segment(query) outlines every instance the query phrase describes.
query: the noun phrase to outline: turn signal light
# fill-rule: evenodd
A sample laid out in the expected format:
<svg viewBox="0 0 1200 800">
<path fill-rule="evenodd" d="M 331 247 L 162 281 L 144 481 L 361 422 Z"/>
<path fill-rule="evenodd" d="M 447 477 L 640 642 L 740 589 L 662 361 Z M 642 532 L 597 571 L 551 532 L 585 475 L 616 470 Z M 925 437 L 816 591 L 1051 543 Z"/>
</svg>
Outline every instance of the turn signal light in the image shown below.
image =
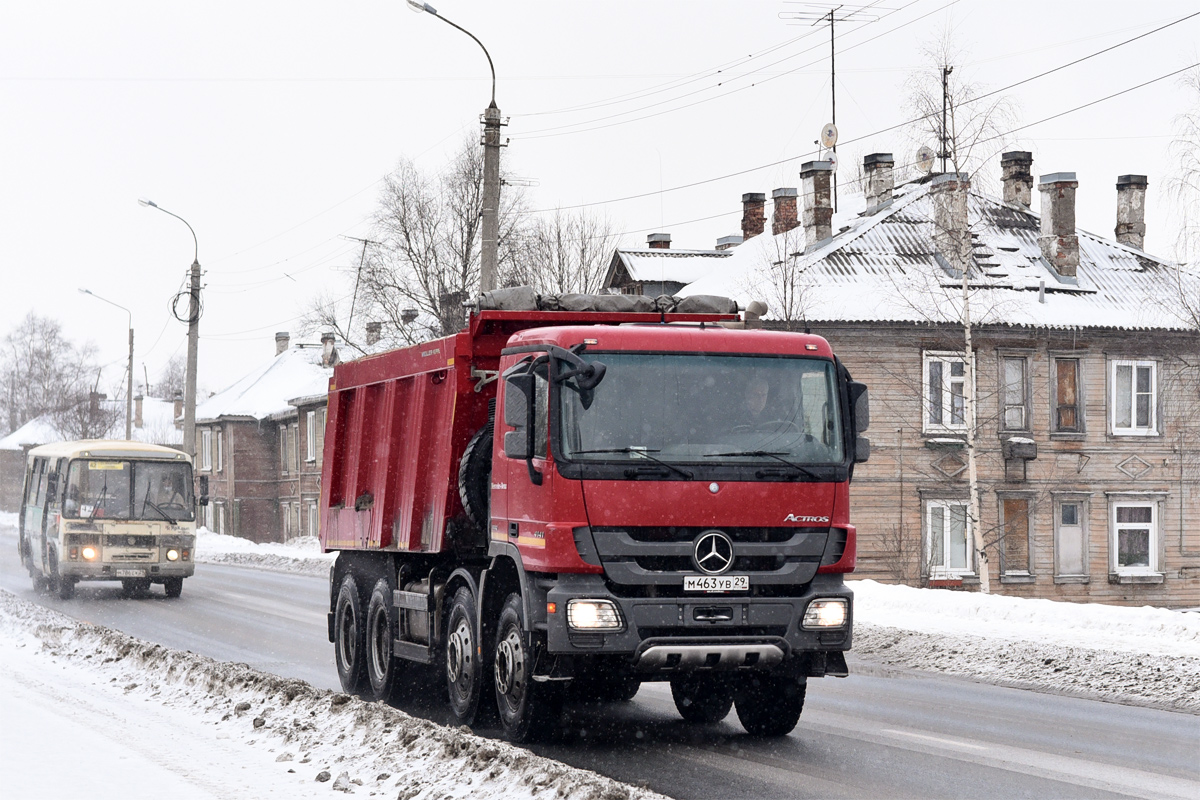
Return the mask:
<svg viewBox="0 0 1200 800">
<path fill-rule="evenodd" d="M 190 560 L 190 550 L 186 548 L 182 550 L 182 556 L 181 560 L 186 562 Z"/>
</svg>

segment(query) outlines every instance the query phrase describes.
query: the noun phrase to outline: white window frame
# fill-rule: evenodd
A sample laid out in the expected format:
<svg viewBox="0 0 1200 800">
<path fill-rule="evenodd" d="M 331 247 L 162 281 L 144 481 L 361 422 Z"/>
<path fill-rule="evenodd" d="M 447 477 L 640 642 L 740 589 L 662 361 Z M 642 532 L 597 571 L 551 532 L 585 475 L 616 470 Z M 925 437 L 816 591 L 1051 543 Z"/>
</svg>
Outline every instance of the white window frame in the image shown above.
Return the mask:
<svg viewBox="0 0 1200 800">
<path fill-rule="evenodd" d="M 216 432 L 216 472 L 223 472 L 224 449 L 223 442 L 223 430 L 218 429 Z"/>
<path fill-rule="evenodd" d="M 311 463 L 316 461 L 316 422 L 317 416 L 315 411 L 309 411 L 306 416 L 306 461 Z"/>
<path fill-rule="evenodd" d="M 927 499 L 924 503 L 923 515 L 924 523 L 924 560 L 929 570 L 929 579 L 951 579 L 974 575 L 973 562 L 973 535 L 967 499 Z M 948 567 L 950 547 L 950 509 L 955 506 L 963 507 L 964 520 L 965 567 Z M 942 515 L 942 541 L 943 564 L 933 564 L 933 549 L 934 515 L 935 510 Z"/>
<path fill-rule="evenodd" d="M 314 501 L 308 501 L 308 535 L 314 537 L 319 537 L 319 515 L 318 504 Z"/>
<path fill-rule="evenodd" d="M 200 470 L 206 472 L 212 472 L 212 433 L 211 429 L 206 428 L 201 430 L 200 465 Z"/>
<path fill-rule="evenodd" d="M 1053 514 L 1054 551 L 1053 555 L 1054 575 L 1056 583 L 1088 583 L 1090 566 L 1090 534 L 1089 530 L 1090 494 L 1084 493 L 1054 493 Z M 1082 572 L 1072 573 L 1060 571 L 1061 553 L 1064 527 L 1078 528 L 1082 547 Z M 1077 524 L 1065 527 L 1062 521 L 1063 508 L 1066 504 L 1077 506 Z"/>
<path fill-rule="evenodd" d="M 924 351 L 923 356 L 921 402 L 921 411 L 924 433 L 961 433 L 967 431 L 967 377 L 970 370 L 964 352 Z M 930 396 L 930 386 L 931 366 L 934 362 L 941 365 L 942 379 L 941 397 L 935 399 Z M 962 423 L 951 422 L 954 410 L 952 387 L 956 384 L 962 384 Z M 954 377 L 950 375 L 952 364 L 963 364 L 963 375 Z M 931 420 L 931 412 L 936 408 L 940 410 L 941 423 Z"/>
<path fill-rule="evenodd" d="M 289 426 L 290 430 L 289 453 L 290 462 L 294 472 L 299 473 L 300 469 L 299 432 L 299 425 L 297 421 Z"/>
<path fill-rule="evenodd" d="M 1109 378 L 1110 385 L 1109 398 L 1109 423 L 1112 436 L 1158 436 L 1157 404 L 1158 400 L 1157 362 L 1150 360 L 1114 359 L 1110 361 Z M 1130 426 L 1119 426 L 1117 417 L 1118 397 L 1125 394 L 1119 391 L 1117 375 L 1120 367 L 1130 367 L 1131 382 L 1129 388 Z M 1139 393 L 1137 389 L 1137 380 L 1138 370 L 1148 368 L 1150 372 L 1149 412 L 1147 426 L 1138 426 L 1137 421 L 1137 402 Z"/>
<path fill-rule="evenodd" d="M 1111 499 L 1109 504 L 1110 520 L 1110 556 L 1111 572 L 1120 575 L 1157 575 L 1161 572 L 1159 566 L 1160 518 L 1159 504 L 1156 499 L 1136 499 L 1125 497 Z M 1121 530 L 1146 529 L 1148 536 L 1148 564 L 1123 566 L 1119 564 L 1119 541 Z M 1118 521 L 1121 508 L 1150 508 L 1150 522 L 1122 523 Z"/>
<path fill-rule="evenodd" d="M 1008 432 L 1027 432 L 1031 430 L 1031 410 L 1030 359 L 1026 354 L 1002 352 L 998 353 L 1000 386 L 1000 430 Z M 1019 403 L 1008 403 L 1008 385 L 1007 367 L 1010 360 L 1017 361 L 1021 363 L 1021 398 Z M 1008 424 L 1008 413 L 1009 409 L 1019 409 L 1022 417 L 1022 424 L 1014 426 Z"/>
<path fill-rule="evenodd" d="M 283 475 L 289 475 L 289 461 L 288 456 L 289 452 L 288 443 L 288 426 L 285 424 L 280 424 L 278 428 L 280 444 L 280 457 L 281 471 Z"/>
</svg>

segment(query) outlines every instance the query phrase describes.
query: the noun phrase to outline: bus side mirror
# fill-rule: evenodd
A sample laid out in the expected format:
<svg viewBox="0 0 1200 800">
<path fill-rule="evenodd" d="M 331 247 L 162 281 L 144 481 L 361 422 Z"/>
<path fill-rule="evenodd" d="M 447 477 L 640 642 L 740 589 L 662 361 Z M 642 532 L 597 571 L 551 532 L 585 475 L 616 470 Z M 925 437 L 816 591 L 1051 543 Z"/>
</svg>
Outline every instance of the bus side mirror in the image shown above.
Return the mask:
<svg viewBox="0 0 1200 800">
<path fill-rule="evenodd" d="M 209 476 L 200 476 L 199 479 L 200 494 L 199 501 L 200 506 L 206 506 L 209 502 Z"/>
<path fill-rule="evenodd" d="M 859 435 L 868 429 L 870 421 L 868 390 L 866 384 L 860 382 L 852 381 L 848 384 L 849 397 L 853 413 L 855 431 Z"/>
</svg>

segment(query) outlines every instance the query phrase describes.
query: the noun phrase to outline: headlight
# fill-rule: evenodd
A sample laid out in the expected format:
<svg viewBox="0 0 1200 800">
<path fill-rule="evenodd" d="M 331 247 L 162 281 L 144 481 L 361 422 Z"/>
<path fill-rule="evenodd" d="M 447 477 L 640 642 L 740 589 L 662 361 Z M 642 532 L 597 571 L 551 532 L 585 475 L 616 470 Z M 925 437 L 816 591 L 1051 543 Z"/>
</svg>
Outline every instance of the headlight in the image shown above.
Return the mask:
<svg viewBox="0 0 1200 800">
<path fill-rule="evenodd" d="M 179 550 L 172 548 L 166 551 L 166 557 L 168 561 L 177 561 L 179 558 Z"/>
<path fill-rule="evenodd" d="M 571 628 L 595 630 L 599 629 L 616 630 L 622 627 L 621 617 L 615 604 L 608 600 L 584 600 L 572 599 L 567 602 L 567 613 L 568 623 Z"/>
<path fill-rule="evenodd" d="M 81 552 L 83 559 L 90 561 L 95 559 L 97 556 L 97 552 L 95 548 L 90 546 L 86 546 L 82 548 Z"/>
<path fill-rule="evenodd" d="M 802 628 L 807 630 L 842 627 L 846 623 L 848 616 L 848 605 L 845 598 L 824 598 L 812 601 L 807 608 L 801 623 Z"/>
</svg>

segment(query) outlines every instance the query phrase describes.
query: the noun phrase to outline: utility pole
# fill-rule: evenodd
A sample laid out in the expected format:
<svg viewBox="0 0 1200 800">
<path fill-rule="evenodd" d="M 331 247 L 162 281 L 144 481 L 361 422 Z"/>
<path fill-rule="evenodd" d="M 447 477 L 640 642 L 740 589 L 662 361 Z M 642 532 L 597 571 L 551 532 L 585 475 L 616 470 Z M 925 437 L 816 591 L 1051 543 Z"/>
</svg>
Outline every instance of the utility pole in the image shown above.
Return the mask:
<svg viewBox="0 0 1200 800">
<path fill-rule="evenodd" d="M 836 80 L 835 57 L 835 38 L 834 33 L 835 13 L 836 9 L 830 9 L 828 16 L 830 29 L 831 63 L 831 121 L 836 129 Z M 837 173 L 835 168 L 832 177 L 832 189 L 833 211 L 837 212 L 838 199 L 837 184 Z M 836 140 L 831 149 L 836 155 Z"/>
<path fill-rule="evenodd" d="M 500 202 L 500 138 L 501 116 L 493 95 L 492 100 L 484 115 L 484 180 L 482 218 L 482 239 L 480 291 L 485 292 L 495 289 L 498 270 L 499 206 Z"/>
<path fill-rule="evenodd" d="M 196 432 L 195 423 L 198 359 L 198 324 L 200 316 L 200 284 L 201 270 L 198 258 L 198 244 L 197 255 L 190 268 L 188 329 L 188 342 L 185 387 L 184 436 L 184 452 L 192 456 L 196 456 Z"/>
</svg>

